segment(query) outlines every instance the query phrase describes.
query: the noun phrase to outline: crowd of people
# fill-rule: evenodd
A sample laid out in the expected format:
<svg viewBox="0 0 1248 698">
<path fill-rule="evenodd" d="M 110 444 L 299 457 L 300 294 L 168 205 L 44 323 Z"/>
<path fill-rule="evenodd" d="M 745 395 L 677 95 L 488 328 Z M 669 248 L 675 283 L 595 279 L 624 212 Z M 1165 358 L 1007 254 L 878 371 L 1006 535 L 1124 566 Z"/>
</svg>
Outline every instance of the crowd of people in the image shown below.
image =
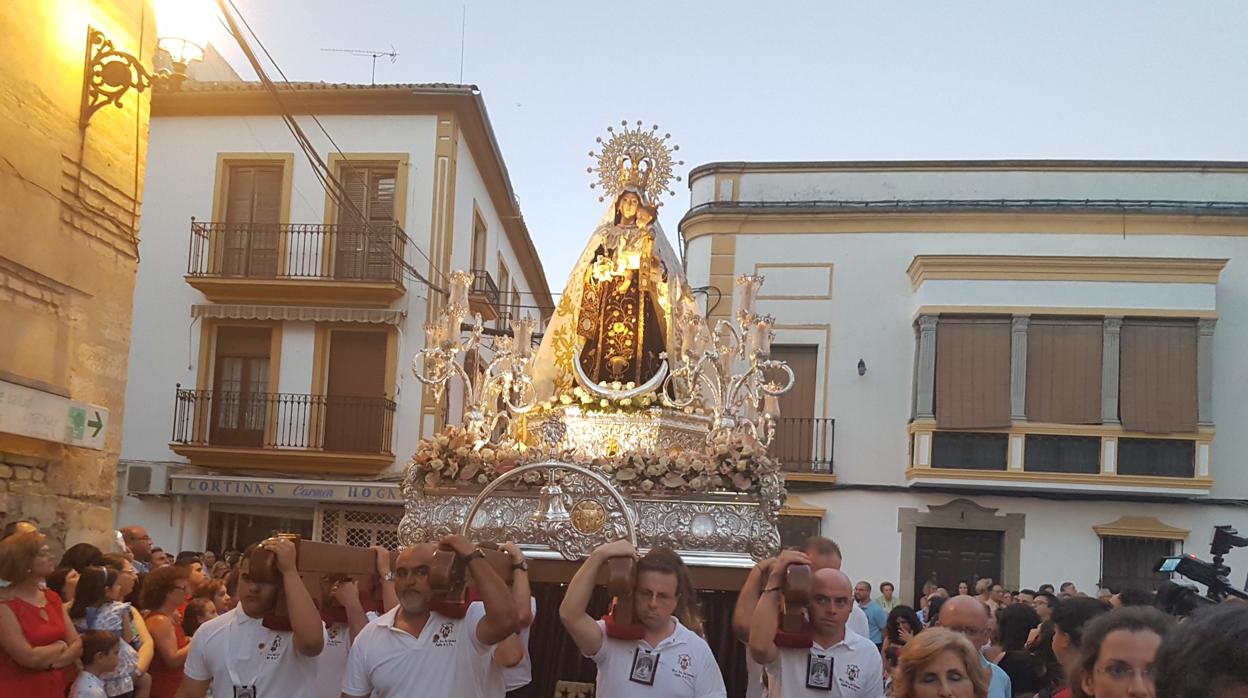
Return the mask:
<svg viewBox="0 0 1248 698">
<path fill-rule="evenodd" d="M 333 613 L 318 607 L 296 569 L 296 544 L 278 537 L 255 546 L 271 554 L 277 577 L 251 569 L 254 550 L 166 554 L 141 526 L 123 528 L 116 551 L 75 544 L 56 560 L 40 530 L 27 522 L 6 525 L 0 545 L 0 694 L 32 698 L 216 698 L 448 696 L 501 696 L 532 681 L 532 661 L 528 630 L 537 611 L 528 582 L 528 562 L 518 546 L 501 546 L 513 566 L 509 585 L 471 541 L 461 536 L 405 548 L 396 557 L 378 547 L 375 579 L 380 580 L 380 600 L 371 604 L 355 579 L 339 578 L 328 591 L 339 604 Z M 1085 596 L 1072 583 L 1009 591 L 989 580 L 959 584 L 954 594 L 931 583 L 919 596 L 918 609 L 900 602 L 892 584 L 851 580 L 836 542 L 819 537 L 753 567 L 738 595 L 731 626 L 747 649 L 748 698 L 783 698 L 825 695 L 912 698 L 1115 698 L 1126 696 L 1225 698 L 1248 695 L 1248 603 L 1217 603 L 1178 621 L 1154 607 L 1151 593 L 1139 589 Z M 579 651 L 597 665 L 596 696 L 727 696 L 722 665 L 706 640 L 695 586 L 679 554 L 660 547 L 641 555 L 625 540 L 600 546 L 584 561 L 565 589 L 558 617 Z M 635 559 L 631 613 L 594 618 L 587 610 L 604 568 L 617 558 Z M 430 574 L 438 548 L 455 551 L 471 584 L 468 602 L 456 605 L 439 601 Z M 810 566 L 810 594 L 797 631 L 783 620 L 794 613 L 784 594 L 792 565 Z"/>
</svg>

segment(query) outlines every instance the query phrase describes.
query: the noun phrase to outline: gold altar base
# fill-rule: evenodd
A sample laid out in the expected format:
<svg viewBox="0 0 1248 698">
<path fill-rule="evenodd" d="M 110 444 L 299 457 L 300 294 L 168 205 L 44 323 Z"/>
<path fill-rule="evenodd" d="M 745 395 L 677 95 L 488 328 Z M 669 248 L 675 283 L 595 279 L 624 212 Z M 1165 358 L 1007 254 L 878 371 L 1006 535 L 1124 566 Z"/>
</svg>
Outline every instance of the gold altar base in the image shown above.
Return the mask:
<svg viewBox="0 0 1248 698">
<path fill-rule="evenodd" d="M 633 412 L 602 412 L 582 409 L 574 404 L 550 408 L 526 419 L 526 440 L 530 445 L 543 447 L 554 453 L 574 452 L 578 458 L 589 459 L 632 452 L 665 453 L 671 450 L 695 450 L 704 449 L 711 419 L 705 415 L 689 414 L 668 407 L 653 407 Z"/>
</svg>

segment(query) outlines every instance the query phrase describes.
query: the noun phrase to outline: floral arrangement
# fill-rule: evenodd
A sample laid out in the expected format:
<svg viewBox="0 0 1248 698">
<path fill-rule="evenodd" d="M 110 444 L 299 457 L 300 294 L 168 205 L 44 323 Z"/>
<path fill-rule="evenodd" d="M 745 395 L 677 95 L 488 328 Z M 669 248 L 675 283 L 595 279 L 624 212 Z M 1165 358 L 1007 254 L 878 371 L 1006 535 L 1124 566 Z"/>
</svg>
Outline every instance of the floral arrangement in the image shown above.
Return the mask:
<svg viewBox="0 0 1248 698">
<path fill-rule="evenodd" d="M 752 437 L 738 434 L 719 437 L 702 450 L 673 450 L 661 454 L 636 452 L 586 459 L 564 454 L 561 458 L 598 469 L 620 488 L 633 494 L 668 494 L 698 492 L 756 493 L 760 491 L 763 476 L 780 471 L 779 466 Z M 441 434 L 421 441 L 412 463 L 425 487 L 459 483 L 485 485 L 534 456 L 533 452 L 514 447 L 489 445 L 475 450 L 463 428 L 448 426 Z M 540 485 L 543 479 L 540 473 L 529 473 L 519 485 Z"/>
<path fill-rule="evenodd" d="M 561 407 L 578 407 L 586 411 L 605 412 L 623 412 L 628 413 L 641 411 L 660 404 L 659 396 L 652 392 L 644 395 L 617 399 L 605 398 L 591 394 L 580 386 L 575 386 L 572 392 L 554 396 L 539 404 L 539 409 L 552 410 Z M 603 387 L 615 390 L 630 390 L 636 387 L 633 382 L 621 383 L 617 381 L 613 383 L 603 383 Z"/>
<path fill-rule="evenodd" d="M 489 445 L 477 448 L 466 430 L 458 426 L 447 426 L 441 433 L 420 441 L 411 464 L 421 473 L 424 485 L 433 487 L 456 482 L 486 484 L 520 464 L 520 452 L 512 447 Z"/>
<path fill-rule="evenodd" d="M 632 413 L 644 411 L 663 404 L 660 395 L 653 391 L 642 395 L 615 399 L 591 394 L 580 386 L 574 386 L 571 392 L 553 396 L 539 403 L 536 408 L 537 412 L 573 407 L 589 412 L 620 413 Z M 632 390 L 637 386 L 632 382 L 623 383 L 617 382 L 602 382 L 602 387 L 618 391 L 623 390 Z M 683 409 L 686 414 L 705 414 L 704 410 L 699 406 L 690 406 Z"/>
</svg>

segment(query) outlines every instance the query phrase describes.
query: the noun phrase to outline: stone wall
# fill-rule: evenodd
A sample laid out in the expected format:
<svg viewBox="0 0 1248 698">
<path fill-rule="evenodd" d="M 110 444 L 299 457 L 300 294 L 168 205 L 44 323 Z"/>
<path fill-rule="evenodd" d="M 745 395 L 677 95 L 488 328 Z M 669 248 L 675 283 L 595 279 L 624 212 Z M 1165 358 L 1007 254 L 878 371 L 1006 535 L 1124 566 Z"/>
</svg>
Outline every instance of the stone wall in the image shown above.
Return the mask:
<svg viewBox="0 0 1248 698">
<path fill-rule="evenodd" d="M 132 54 L 150 69 L 156 42 L 155 18 L 150 0 L 59 0 L 0 4 L 0 61 L 9 69 L 0 83 L 0 379 L 55 395 L 107 407 L 110 418 L 103 451 L 72 447 L 0 432 L 0 520 L 30 519 L 49 532 L 56 544 L 105 543 L 111 539 L 113 497 L 120 444 L 134 286 L 138 260 L 138 231 L 146 153 L 151 91 L 126 93 L 120 107 L 104 106 L 81 129 L 80 116 L 88 26 L 103 31 L 116 50 Z"/>
</svg>

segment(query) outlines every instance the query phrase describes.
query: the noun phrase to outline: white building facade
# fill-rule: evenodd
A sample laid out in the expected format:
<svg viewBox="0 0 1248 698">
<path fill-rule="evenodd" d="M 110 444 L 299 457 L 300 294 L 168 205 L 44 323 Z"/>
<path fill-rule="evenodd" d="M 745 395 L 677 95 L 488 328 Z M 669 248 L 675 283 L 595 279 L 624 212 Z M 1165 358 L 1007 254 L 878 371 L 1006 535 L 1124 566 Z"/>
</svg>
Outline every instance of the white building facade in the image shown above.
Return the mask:
<svg viewBox="0 0 1248 698">
<path fill-rule="evenodd" d="M 174 551 L 235 548 L 282 529 L 312 538 L 359 545 L 393 544 L 401 511 L 396 482 L 419 440 L 459 414 L 457 394 L 435 401 L 410 372 L 412 358 L 424 344 L 424 325 L 439 315 L 452 269 L 473 270 L 472 310 L 482 314 L 488 332 L 509 334 L 511 321 L 527 315 L 541 323 L 554 307 L 543 271 L 521 214 L 480 93 L 473 86 L 295 84 L 281 96 L 341 189 L 324 183 L 288 128 L 272 96 L 254 82 L 191 83 L 155 96 L 140 264 L 136 288 L 127 425 L 122 447 L 117 524 L 145 524 L 157 544 Z"/>
<path fill-rule="evenodd" d="M 1248 196 L 1248 165 L 1198 162 L 988 162 L 713 163 L 696 168 L 690 175 L 691 207 L 679 226 L 691 286 L 708 288 L 709 317 L 731 317 L 734 277 L 752 273 L 766 277 L 757 307 L 776 317 L 776 354 L 794 365 L 799 380 L 783 401 L 775 452 L 789 467 L 790 506 L 815 517 L 845 553 L 845 570 L 856 579 L 895 582 L 905 603 L 929 580 L 955 591 L 957 583 L 990 576 L 1012 590 L 1073 580 L 1080 590 L 1150 586 L 1160 579 L 1149 570 L 1161 555 L 1187 552 L 1208 559 L 1210 533 L 1218 523 L 1248 529 L 1247 405 L 1239 394 L 1248 383 Z M 1238 577 L 1248 571 L 1248 550 L 1227 556 Z"/>
</svg>

